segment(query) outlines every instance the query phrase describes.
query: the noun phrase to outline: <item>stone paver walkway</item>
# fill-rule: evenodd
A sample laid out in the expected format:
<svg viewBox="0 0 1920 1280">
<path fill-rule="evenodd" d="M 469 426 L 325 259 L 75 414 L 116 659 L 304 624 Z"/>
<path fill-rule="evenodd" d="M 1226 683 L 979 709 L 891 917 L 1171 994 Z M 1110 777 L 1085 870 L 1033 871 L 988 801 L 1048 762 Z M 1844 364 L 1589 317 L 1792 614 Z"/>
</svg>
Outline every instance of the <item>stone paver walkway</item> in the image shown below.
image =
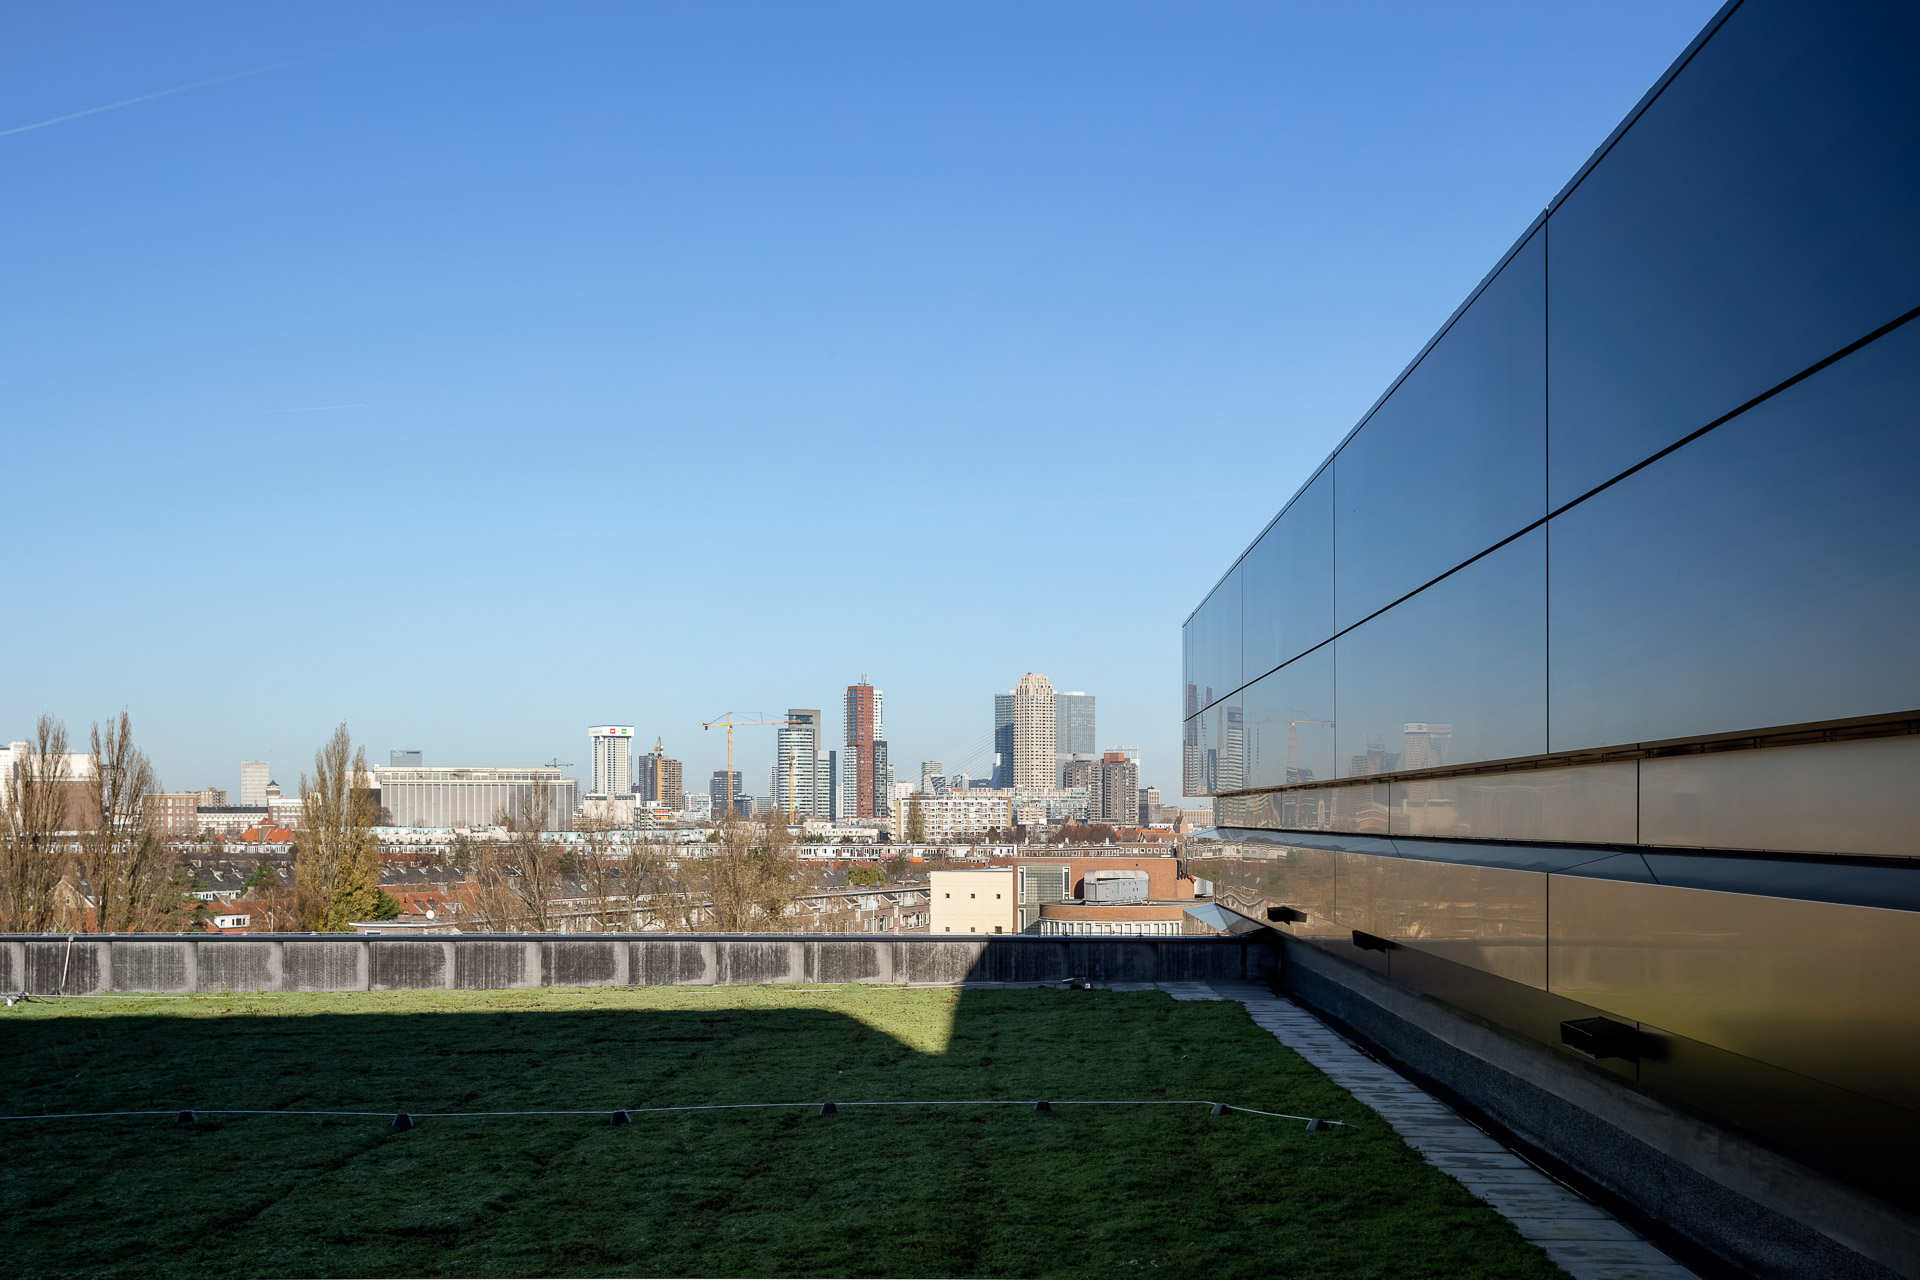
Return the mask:
<svg viewBox="0 0 1920 1280">
<path fill-rule="evenodd" d="M 1244 1004 L 1257 1025 L 1270 1032 L 1383 1117 L 1413 1148 L 1515 1224 L 1523 1237 L 1538 1245 L 1575 1280 L 1694 1280 L 1694 1273 L 1591 1202 L 1553 1180 L 1393 1070 L 1364 1055 L 1314 1015 L 1256 983 L 1114 984 L 1113 989 L 1163 989 L 1178 999 L 1230 999 Z"/>
</svg>

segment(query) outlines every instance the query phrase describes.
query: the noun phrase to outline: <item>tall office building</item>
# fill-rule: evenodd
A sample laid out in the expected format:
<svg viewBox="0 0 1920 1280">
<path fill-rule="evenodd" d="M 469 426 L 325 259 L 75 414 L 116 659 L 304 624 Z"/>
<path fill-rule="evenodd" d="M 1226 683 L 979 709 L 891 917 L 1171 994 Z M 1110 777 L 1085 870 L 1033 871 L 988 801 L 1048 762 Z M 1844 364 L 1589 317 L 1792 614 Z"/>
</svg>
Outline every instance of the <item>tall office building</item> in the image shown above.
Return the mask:
<svg viewBox="0 0 1920 1280">
<path fill-rule="evenodd" d="M 788 709 L 786 725 L 778 730 L 771 793 L 775 807 L 799 820 L 807 818 L 832 818 L 830 780 L 821 774 L 820 763 L 823 718 L 819 709 Z"/>
<path fill-rule="evenodd" d="M 845 742 L 855 784 L 851 816 L 857 818 L 883 817 L 887 802 L 885 794 L 880 788 L 875 755 L 875 743 L 883 738 L 882 715 L 882 692 L 871 685 L 863 676 L 861 682 L 847 687 L 845 701 Z"/>
<path fill-rule="evenodd" d="M 1139 805 L 1139 770 L 1137 762 L 1122 751 L 1107 751 L 1096 766 L 1100 777 L 1100 803 L 1096 814 L 1090 793 L 1089 819 L 1115 825 L 1131 826 L 1137 824 Z"/>
<path fill-rule="evenodd" d="M 922 761 L 920 765 L 920 778 L 919 789 L 922 794 L 931 794 L 930 785 L 934 779 L 938 778 L 944 781 L 945 773 L 944 763 L 937 761 Z"/>
<path fill-rule="evenodd" d="M 589 728 L 593 759 L 593 793 L 602 796 L 623 796 L 631 794 L 632 778 L 630 761 L 632 726 L 605 725 Z"/>
<path fill-rule="evenodd" d="M 889 818 L 893 812 L 894 771 L 889 761 L 888 745 L 885 739 L 878 739 L 872 744 L 873 778 L 872 816 L 878 818 Z"/>
<path fill-rule="evenodd" d="M 1920 94 L 1920 6 L 1909 0 L 1731 0 L 1524 231 L 1339 445 L 1224 570 L 1182 632 L 1191 740 L 1217 750 L 1215 829 L 1188 839 L 1182 858 L 1227 907 L 1275 930 L 1294 998 L 1324 1010 L 1553 1158 L 1743 1273 L 1776 1277 L 1917 1274 L 1920 1128 L 1920 736 L 1913 732 L 1920 695 L 1920 418 Z M 1241 725 L 1324 724 L 1289 752 L 1243 757 Z M 1219 502 L 1251 527 L 1261 495 L 1222 478 Z M 1211 473 L 1229 478 L 1246 459 L 1219 455 Z M 1420 516 L 1440 495 L 1446 519 Z"/>
<path fill-rule="evenodd" d="M 1056 765 L 1078 757 L 1097 757 L 1094 696 L 1083 692 L 1055 693 L 1055 747 Z"/>
<path fill-rule="evenodd" d="M 857 752 L 851 745 L 840 751 L 836 764 L 838 780 L 836 791 L 835 821 L 847 821 L 858 817 L 859 774 L 858 770 L 859 758 Z"/>
<path fill-rule="evenodd" d="M 821 816 L 831 820 L 839 820 L 839 792 L 838 751 L 827 750 L 818 752 L 816 762 L 816 784 L 824 789 L 825 811 Z"/>
<path fill-rule="evenodd" d="M 745 796 L 741 782 L 741 771 L 716 770 L 711 775 L 708 792 L 711 799 L 711 814 L 717 818 L 728 813 L 730 803 L 736 807 Z"/>
<path fill-rule="evenodd" d="M 1029 790 L 1050 790 L 1057 787 L 1055 697 L 1051 684 L 1044 675 L 1030 672 L 1019 681 L 1014 692 L 1014 783 L 1017 788 Z"/>
<path fill-rule="evenodd" d="M 1160 822 L 1161 797 L 1158 788 L 1147 787 L 1139 789 L 1139 807 L 1138 824 L 1143 827 Z"/>
<path fill-rule="evenodd" d="M 993 747 L 994 763 L 991 783 L 994 789 L 1004 789 L 1013 787 L 1014 731 L 1014 694 L 1010 693 L 994 695 Z"/>
<path fill-rule="evenodd" d="M 266 787 L 271 779 L 269 763 L 264 761 L 243 761 L 241 768 L 240 805 L 245 806 L 264 806 L 266 802 Z"/>
<path fill-rule="evenodd" d="M 657 806 L 676 812 L 685 810 L 685 801 L 682 762 L 665 756 L 662 741 L 656 738 L 656 748 L 639 756 L 636 763 L 635 797 L 642 803 Z"/>
</svg>

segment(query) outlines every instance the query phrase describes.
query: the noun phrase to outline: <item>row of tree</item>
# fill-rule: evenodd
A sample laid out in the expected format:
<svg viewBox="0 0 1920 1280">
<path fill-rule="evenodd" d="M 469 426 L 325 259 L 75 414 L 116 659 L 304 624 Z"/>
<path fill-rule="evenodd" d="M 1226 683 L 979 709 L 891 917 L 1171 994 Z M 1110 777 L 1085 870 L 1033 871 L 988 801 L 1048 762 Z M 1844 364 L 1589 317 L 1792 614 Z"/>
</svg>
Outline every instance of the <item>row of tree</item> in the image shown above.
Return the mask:
<svg viewBox="0 0 1920 1280">
<path fill-rule="evenodd" d="M 91 726 L 87 766 L 76 775 L 65 726 L 50 716 L 41 716 L 26 753 L 4 780 L 0 834 L 0 928 L 13 932 L 93 931 L 106 932 L 170 932 L 186 927 L 195 912 L 189 878 L 176 868 L 163 836 L 150 822 L 148 798 L 159 790 L 149 758 L 133 744 L 130 717 L 123 711 L 116 720 Z"/>
<path fill-rule="evenodd" d="M 648 930 L 754 932 L 778 929 L 809 882 L 781 816 L 723 819 L 696 857 L 685 847 L 643 837 L 630 840 L 599 819 L 583 820 L 577 842 L 561 842 L 546 788 L 530 787 L 514 808 L 497 816 L 506 838 L 483 842 L 457 836 L 451 860 L 473 872 L 475 913 L 462 926 L 495 931 L 554 931 L 561 923 L 601 931 Z M 0 932 L 169 932 L 192 928 L 200 912 L 190 871 L 178 865 L 149 802 L 161 790 L 148 757 L 134 745 L 130 720 L 125 714 L 92 728 L 86 766 L 76 771 L 64 725 L 45 715 L 0 797 Z M 347 932 L 355 922 L 392 917 L 399 906 L 380 889 L 382 865 L 372 773 L 343 723 L 315 754 L 313 773 L 300 775 L 301 815 L 294 839 L 292 884 L 268 873 L 248 881 L 262 926 L 277 931 Z M 563 904 L 583 898 L 591 905 L 587 914 Z"/>
</svg>

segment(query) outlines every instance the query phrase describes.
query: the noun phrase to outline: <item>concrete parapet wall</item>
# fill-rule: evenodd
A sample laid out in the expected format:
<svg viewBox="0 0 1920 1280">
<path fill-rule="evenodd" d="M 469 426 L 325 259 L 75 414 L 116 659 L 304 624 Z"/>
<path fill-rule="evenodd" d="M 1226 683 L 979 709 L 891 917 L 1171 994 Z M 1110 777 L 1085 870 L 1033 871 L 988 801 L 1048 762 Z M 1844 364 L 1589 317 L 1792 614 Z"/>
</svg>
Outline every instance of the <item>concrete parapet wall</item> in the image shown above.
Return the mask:
<svg viewBox="0 0 1920 1280">
<path fill-rule="evenodd" d="M 760 985 L 786 983 L 852 983 L 956 985 L 968 981 L 1161 981 L 1263 979 L 1274 973 L 1278 956 L 1267 939 L 996 937 L 964 940 L 924 935 L 649 935 L 443 935 L 428 937 L 340 936 L 325 935 L 0 937 L 0 991 L 45 995 L 246 991 L 469 990 L 602 985 Z"/>
</svg>

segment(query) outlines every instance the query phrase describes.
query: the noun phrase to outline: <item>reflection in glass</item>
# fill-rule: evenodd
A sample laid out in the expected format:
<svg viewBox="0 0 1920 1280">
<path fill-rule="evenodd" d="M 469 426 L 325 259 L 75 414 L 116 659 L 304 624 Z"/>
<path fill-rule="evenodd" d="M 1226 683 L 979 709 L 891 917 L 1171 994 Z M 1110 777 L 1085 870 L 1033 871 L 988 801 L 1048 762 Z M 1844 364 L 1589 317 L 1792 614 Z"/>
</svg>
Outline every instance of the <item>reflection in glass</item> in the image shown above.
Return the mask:
<svg viewBox="0 0 1920 1280">
<path fill-rule="evenodd" d="M 1240 700 L 1245 710 L 1245 785 L 1249 787 L 1289 786 L 1332 779 L 1335 775 L 1333 707 L 1333 646 L 1328 644 L 1302 656 L 1248 686 Z"/>
<path fill-rule="evenodd" d="M 1237 566 L 1218 586 L 1183 628 L 1184 716 L 1189 717 L 1239 688 L 1242 682 L 1242 606 L 1241 569 Z"/>
<path fill-rule="evenodd" d="M 1244 672 L 1249 679 L 1259 677 L 1328 639 L 1333 633 L 1333 473 L 1329 466 L 1303 491 L 1251 549 L 1242 564 L 1244 603 Z"/>
<path fill-rule="evenodd" d="M 1915 48 L 1920 47 L 1920 7 L 1903 0 L 1845 6 L 1743 3 L 1549 218 L 1551 361 L 1551 504 L 1559 507 L 1895 318 L 1920 301 L 1920 237 L 1912 233 L 1920 196 L 1920 98 L 1913 90 Z"/>
<path fill-rule="evenodd" d="M 1640 743 L 1920 708 L 1920 663 L 1914 662 L 1914 638 L 1920 632 L 1920 510 L 1913 492 L 1920 461 L 1920 322 L 1894 331 L 1551 521 L 1551 750 L 1562 751 Z"/>
<path fill-rule="evenodd" d="M 1533 769 L 1437 779 L 1416 779 L 1394 783 L 1392 833 L 1397 836 L 1562 841 L 1598 843 L 1633 843 L 1636 838 L 1636 763 L 1611 762 L 1570 768 Z"/>
<path fill-rule="evenodd" d="M 1197 719 L 1199 740 L 1196 757 L 1200 789 L 1187 792 L 1192 795 L 1217 795 L 1245 788 L 1245 727 L 1243 711 L 1237 699 L 1230 698 L 1207 709 Z"/>
<path fill-rule="evenodd" d="M 1546 530 L 1538 528 L 1340 637 L 1335 643 L 1336 699 L 1336 766 L 1342 776 L 1362 776 L 1541 754 L 1546 748 Z"/>
<path fill-rule="evenodd" d="M 1544 235 L 1537 230 L 1335 457 L 1337 625 L 1348 627 L 1546 515 L 1546 360 Z"/>
</svg>

